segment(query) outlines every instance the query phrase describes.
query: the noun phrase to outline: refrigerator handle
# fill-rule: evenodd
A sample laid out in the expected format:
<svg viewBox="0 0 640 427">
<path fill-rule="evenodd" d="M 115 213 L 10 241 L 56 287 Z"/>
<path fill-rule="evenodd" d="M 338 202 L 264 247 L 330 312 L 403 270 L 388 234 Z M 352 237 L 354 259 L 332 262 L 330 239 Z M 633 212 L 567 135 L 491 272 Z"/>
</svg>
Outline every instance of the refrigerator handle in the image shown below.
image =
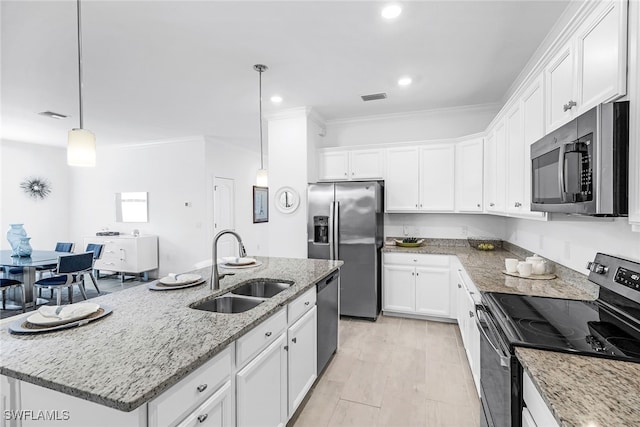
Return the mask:
<svg viewBox="0 0 640 427">
<path fill-rule="evenodd" d="M 328 232 L 329 254 L 329 259 L 333 260 L 336 259 L 334 251 L 334 218 L 335 202 L 331 202 L 330 205 L 328 224 Z"/>
<path fill-rule="evenodd" d="M 340 202 L 334 202 L 334 213 L 333 211 L 334 219 L 333 230 L 334 236 L 333 234 L 334 255 L 335 255 L 333 259 L 339 260 L 339 237 L 340 229 L 339 218 Z"/>
</svg>

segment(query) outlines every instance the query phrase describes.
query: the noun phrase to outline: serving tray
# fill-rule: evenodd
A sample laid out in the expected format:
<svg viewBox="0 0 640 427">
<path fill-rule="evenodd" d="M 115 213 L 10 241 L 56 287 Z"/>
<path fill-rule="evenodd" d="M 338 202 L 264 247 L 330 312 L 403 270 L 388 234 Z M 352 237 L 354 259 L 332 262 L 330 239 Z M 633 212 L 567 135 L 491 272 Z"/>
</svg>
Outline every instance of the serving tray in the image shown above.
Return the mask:
<svg viewBox="0 0 640 427">
<path fill-rule="evenodd" d="M 72 322 L 54 326 L 43 326 L 32 324 L 25 319 L 21 319 L 14 322 L 9 325 L 9 332 L 13 334 L 20 334 L 24 335 L 29 334 L 36 334 L 50 332 L 83 326 L 89 323 L 103 318 L 112 313 L 113 310 L 107 306 L 101 306 L 96 312 L 82 319 L 78 320 Z"/>
<path fill-rule="evenodd" d="M 532 274 L 529 276 L 522 276 L 518 273 L 513 273 L 507 272 L 505 269 L 501 272 L 506 275 L 507 275 L 524 279 L 539 280 L 548 280 L 555 279 L 557 276 L 554 274 L 542 274 L 540 275 Z"/>
<path fill-rule="evenodd" d="M 154 281 L 148 284 L 148 289 L 155 291 L 166 291 L 183 289 L 198 286 L 208 281 L 206 279 L 202 279 L 195 282 L 188 283 L 183 285 L 166 285 L 162 284 L 159 280 Z"/>
</svg>

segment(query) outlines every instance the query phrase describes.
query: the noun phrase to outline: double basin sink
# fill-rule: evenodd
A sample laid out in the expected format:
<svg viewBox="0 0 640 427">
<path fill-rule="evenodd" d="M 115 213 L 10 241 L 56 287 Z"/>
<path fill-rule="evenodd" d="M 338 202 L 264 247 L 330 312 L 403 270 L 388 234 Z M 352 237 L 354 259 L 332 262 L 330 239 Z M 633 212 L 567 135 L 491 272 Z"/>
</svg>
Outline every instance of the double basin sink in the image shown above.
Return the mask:
<svg viewBox="0 0 640 427">
<path fill-rule="evenodd" d="M 238 287 L 218 297 L 197 302 L 190 305 L 191 308 L 205 311 L 230 314 L 245 312 L 255 307 L 293 285 L 292 281 L 272 279 L 252 279 L 245 282 Z"/>
</svg>

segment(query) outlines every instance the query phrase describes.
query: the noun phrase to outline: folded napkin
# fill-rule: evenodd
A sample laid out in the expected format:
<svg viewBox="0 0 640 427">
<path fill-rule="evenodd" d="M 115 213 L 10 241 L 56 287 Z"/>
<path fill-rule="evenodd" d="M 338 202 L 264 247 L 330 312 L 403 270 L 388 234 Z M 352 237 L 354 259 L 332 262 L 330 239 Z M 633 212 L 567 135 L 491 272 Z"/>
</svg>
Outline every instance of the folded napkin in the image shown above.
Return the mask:
<svg viewBox="0 0 640 427">
<path fill-rule="evenodd" d="M 73 304 L 61 306 L 42 306 L 37 309 L 38 313 L 47 318 L 63 320 L 74 318 L 80 318 L 91 314 L 97 311 L 101 307 L 97 304 L 93 303 L 76 303 L 78 304 Z"/>
</svg>

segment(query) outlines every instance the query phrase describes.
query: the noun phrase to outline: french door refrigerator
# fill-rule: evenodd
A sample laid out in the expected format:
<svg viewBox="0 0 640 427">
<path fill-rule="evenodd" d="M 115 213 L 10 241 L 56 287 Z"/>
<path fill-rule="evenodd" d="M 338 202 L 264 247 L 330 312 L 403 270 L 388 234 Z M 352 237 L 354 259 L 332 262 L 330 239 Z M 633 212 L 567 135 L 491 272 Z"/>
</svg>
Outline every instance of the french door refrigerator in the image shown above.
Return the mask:
<svg viewBox="0 0 640 427">
<path fill-rule="evenodd" d="M 307 197 L 308 207 L 308 257 L 316 259 L 335 259 L 344 261 L 340 274 L 340 315 L 364 318 L 375 320 L 380 312 L 381 304 L 381 249 L 383 245 L 383 194 L 384 188 L 382 182 L 371 181 L 365 182 L 325 183 L 309 184 Z"/>
</svg>

